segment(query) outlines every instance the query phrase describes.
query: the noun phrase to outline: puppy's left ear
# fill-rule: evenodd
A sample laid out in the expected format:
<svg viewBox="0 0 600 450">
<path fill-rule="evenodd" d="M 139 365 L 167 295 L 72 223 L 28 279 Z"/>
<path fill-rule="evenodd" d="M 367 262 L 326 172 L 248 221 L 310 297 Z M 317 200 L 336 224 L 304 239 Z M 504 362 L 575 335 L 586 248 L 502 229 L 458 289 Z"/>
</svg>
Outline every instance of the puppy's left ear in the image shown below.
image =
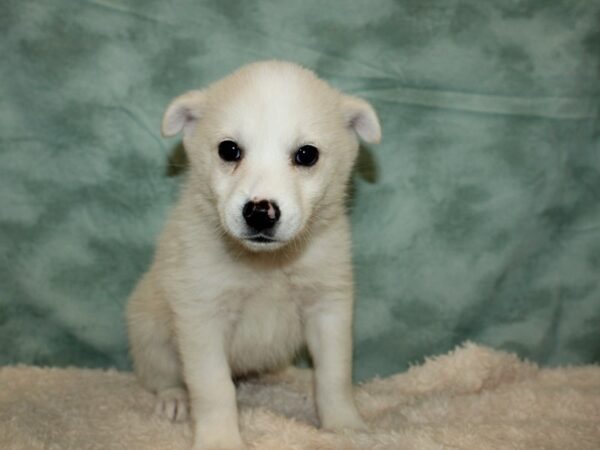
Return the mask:
<svg viewBox="0 0 600 450">
<path fill-rule="evenodd" d="M 190 131 L 202 117 L 205 107 L 205 94 L 203 91 L 196 90 L 187 92 L 176 98 L 170 103 L 165 112 L 163 117 L 161 131 L 164 137 L 168 137 L 173 136 L 182 131 L 186 133 Z"/>
<path fill-rule="evenodd" d="M 343 113 L 347 124 L 361 139 L 367 143 L 379 143 L 381 139 L 381 127 L 376 113 L 372 106 L 366 101 L 360 98 L 348 95 L 344 95 L 341 104 Z"/>
</svg>

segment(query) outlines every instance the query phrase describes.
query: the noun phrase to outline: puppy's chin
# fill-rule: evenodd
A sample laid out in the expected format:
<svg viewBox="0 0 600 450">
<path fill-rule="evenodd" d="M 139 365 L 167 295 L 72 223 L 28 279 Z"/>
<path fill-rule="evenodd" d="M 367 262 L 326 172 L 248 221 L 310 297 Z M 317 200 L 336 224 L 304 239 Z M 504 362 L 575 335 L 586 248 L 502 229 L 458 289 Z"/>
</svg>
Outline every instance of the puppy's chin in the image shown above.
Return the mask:
<svg viewBox="0 0 600 450">
<path fill-rule="evenodd" d="M 262 234 L 251 236 L 245 231 L 240 231 L 238 232 L 230 229 L 229 227 L 223 226 L 224 233 L 223 235 L 224 239 L 235 246 L 240 247 L 253 253 L 268 252 L 272 252 L 280 249 L 286 246 L 290 241 L 287 239 L 282 239 L 278 237 L 268 237 Z"/>
<path fill-rule="evenodd" d="M 287 243 L 287 241 L 275 240 L 251 239 L 245 238 L 235 238 L 243 247 L 253 252 L 266 252 L 275 251 L 284 247 Z"/>
</svg>

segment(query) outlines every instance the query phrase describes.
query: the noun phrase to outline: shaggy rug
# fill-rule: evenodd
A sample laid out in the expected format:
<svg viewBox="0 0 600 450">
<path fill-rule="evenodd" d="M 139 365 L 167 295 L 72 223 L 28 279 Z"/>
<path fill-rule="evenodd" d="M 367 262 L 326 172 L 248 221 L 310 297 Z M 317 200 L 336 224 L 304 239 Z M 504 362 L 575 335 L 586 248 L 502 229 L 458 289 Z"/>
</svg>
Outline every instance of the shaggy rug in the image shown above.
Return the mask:
<svg viewBox="0 0 600 450">
<path fill-rule="evenodd" d="M 600 367 L 594 366 L 542 369 L 513 355 L 468 343 L 448 354 L 430 359 L 404 373 L 367 382 L 356 388 L 357 405 L 372 429 L 368 432 L 329 433 L 318 429 L 311 393 L 311 372 L 306 369 L 290 369 L 282 373 L 243 382 L 237 387 L 242 434 L 250 449 L 438 449 L 600 449 Z M 0 449 L 128 449 L 184 449 L 190 447 L 191 435 L 189 424 L 173 424 L 153 416 L 153 396 L 138 385 L 131 373 L 73 368 L 64 369 L 19 366 L 0 368 Z"/>
</svg>

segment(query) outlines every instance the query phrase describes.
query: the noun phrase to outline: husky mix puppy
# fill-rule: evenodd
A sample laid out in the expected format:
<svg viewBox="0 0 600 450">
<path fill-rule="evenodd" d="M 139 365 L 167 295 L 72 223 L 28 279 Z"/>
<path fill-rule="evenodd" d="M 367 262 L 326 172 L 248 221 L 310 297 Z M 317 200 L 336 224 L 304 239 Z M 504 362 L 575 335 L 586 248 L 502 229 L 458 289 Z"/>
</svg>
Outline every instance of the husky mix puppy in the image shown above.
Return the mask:
<svg viewBox="0 0 600 450">
<path fill-rule="evenodd" d="M 283 368 L 305 344 L 313 360 L 317 413 L 324 429 L 365 428 L 354 403 L 351 384 L 353 287 L 350 233 L 345 204 L 347 185 L 359 149 L 358 138 L 373 144 L 380 140 L 381 130 L 375 111 L 366 101 L 341 93 L 304 68 L 289 62 L 269 61 L 247 65 L 205 89 L 188 92 L 173 100 L 164 114 L 161 131 L 166 137 L 181 133 L 191 166 L 178 200 L 159 239 L 154 260 L 129 299 L 127 314 L 131 350 L 136 374 L 143 385 L 157 394 L 157 411 L 173 420 L 184 420 L 191 409 L 195 449 L 243 449 L 239 430 L 235 388 L 231 377 Z"/>
</svg>

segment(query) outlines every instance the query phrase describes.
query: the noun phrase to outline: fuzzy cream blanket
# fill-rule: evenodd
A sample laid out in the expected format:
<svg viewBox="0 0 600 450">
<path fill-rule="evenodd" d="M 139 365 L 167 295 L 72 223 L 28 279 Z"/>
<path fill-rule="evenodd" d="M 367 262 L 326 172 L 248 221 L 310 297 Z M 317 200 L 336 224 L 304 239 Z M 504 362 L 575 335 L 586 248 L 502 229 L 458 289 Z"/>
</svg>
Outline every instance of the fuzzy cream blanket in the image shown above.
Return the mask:
<svg viewBox="0 0 600 450">
<path fill-rule="evenodd" d="M 250 449 L 447 449 L 600 449 L 600 367 L 591 366 L 553 369 L 541 369 L 512 355 L 472 344 L 467 344 L 448 354 L 430 359 L 404 373 L 364 383 L 356 389 L 358 407 L 372 429 L 368 432 L 329 433 L 315 428 L 316 418 L 311 393 L 311 372 L 305 369 L 291 369 L 283 373 L 245 382 L 238 387 L 242 434 Z M 124 449 L 185 449 L 190 447 L 191 433 L 189 424 L 173 424 L 153 416 L 153 396 L 141 388 L 130 373 L 73 368 L 63 369 L 18 366 L 0 368 L 0 449 Z"/>
</svg>

